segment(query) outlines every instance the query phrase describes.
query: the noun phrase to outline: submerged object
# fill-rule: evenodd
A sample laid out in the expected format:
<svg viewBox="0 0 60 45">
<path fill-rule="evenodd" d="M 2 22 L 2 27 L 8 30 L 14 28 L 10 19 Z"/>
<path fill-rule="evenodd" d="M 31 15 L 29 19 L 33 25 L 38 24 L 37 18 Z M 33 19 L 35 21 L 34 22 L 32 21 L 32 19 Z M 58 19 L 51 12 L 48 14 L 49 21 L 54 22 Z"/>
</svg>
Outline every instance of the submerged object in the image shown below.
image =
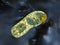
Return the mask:
<svg viewBox="0 0 60 45">
<path fill-rule="evenodd" d="M 47 17 L 46 13 L 45 13 L 42 11 L 34 11 L 32 12 L 25 16 L 25 17 L 12 27 L 11 32 L 12 36 L 16 38 L 18 38 L 26 34 L 31 28 L 39 26 L 41 24 L 46 22 Z"/>
</svg>

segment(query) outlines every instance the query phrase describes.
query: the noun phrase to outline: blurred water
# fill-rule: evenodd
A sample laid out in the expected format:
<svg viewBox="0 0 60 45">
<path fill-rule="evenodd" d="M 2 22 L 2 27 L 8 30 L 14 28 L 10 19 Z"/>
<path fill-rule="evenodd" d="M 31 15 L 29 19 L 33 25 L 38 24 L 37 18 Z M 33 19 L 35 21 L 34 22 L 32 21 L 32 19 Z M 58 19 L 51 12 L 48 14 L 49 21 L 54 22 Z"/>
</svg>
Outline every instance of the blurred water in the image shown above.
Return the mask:
<svg viewBox="0 0 60 45">
<path fill-rule="evenodd" d="M 0 9 L 0 12 L 2 11 L 2 13 L 0 13 L 0 40 L 0 45 L 28 45 L 28 39 L 32 37 L 33 35 L 34 37 L 35 32 L 35 28 L 31 29 L 26 35 L 18 39 L 15 39 L 15 38 L 11 36 L 11 32 L 9 31 L 11 31 L 11 27 L 16 23 L 18 23 L 16 22 L 25 16 L 25 15 L 32 11 L 34 10 L 32 9 L 37 10 L 39 10 L 37 9 L 45 11 L 47 13 L 48 17 L 48 20 L 50 18 L 54 20 L 57 25 L 56 24 L 56 28 L 52 27 L 49 28 L 48 33 L 47 35 L 43 36 L 44 38 L 44 45 L 60 45 L 60 35 L 59 37 L 60 33 L 60 2 L 59 4 L 60 1 L 58 0 L 51 0 L 47 2 L 41 2 L 43 3 L 39 2 L 36 2 L 32 4 L 31 2 L 31 6 L 29 3 L 30 6 L 31 7 L 26 10 L 28 11 L 24 10 L 26 11 L 21 11 L 20 9 L 20 12 L 18 8 L 20 7 L 19 4 L 20 6 L 20 2 L 14 5 L 14 4 L 10 6 L 13 7 L 9 10 L 7 10 L 3 11 Z M 26 4 L 27 3 L 21 2 L 22 5 L 22 3 Z"/>
</svg>

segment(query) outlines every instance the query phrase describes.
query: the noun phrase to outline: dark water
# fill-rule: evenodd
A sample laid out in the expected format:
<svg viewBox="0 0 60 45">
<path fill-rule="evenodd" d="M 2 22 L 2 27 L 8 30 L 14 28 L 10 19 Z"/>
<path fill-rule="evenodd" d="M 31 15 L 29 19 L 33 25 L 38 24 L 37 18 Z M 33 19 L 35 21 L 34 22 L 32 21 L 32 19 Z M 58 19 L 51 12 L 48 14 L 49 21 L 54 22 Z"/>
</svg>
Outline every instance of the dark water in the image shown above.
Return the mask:
<svg viewBox="0 0 60 45">
<path fill-rule="evenodd" d="M 44 38 L 44 41 L 43 41 L 44 45 L 60 45 L 60 36 L 59 36 L 60 35 L 60 0 L 46 0 L 45 1 L 44 0 L 42 1 L 42 0 L 40 1 L 39 0 L 35 2 L 34 1 L 32 2 L 32 0 L 31 1 L 28 1 L 26 0 L 24 1 L 24 0 L 22 0 L 21 1 L 19 0 L 17 2 L 14 2 L 14 0 L 13 0 L 13 2 L 11 3 L 11 2 L 9 2 L 7 3 L 4 1 L 4 3 L 2 4 L 2 2 L 0 1 L 0 45 L 29 45 L 28 40 L 35 35 L 36 29 L 34 28 L 30 30 L 26 35 L 24 35 L 24 36 L 18 39 L 16 39 L 12 36 L 10 31 L 11 31 L 11 28 L 13 25 L 16 24 L 19 20 L 22 19 L 23 17 L 26 16 L 26 14 L 28 14 L 30 12 L 35 10 L 41 10 L 47 13 L 48 16 L 48 20 L 50 18 L 53 19 L 57 24 L 55 28 L 52 28 L 53 27 L 49 28 L 48 34 L 42 37 Z M 13 2 L 14 2 L 14 3 Z"/>
</svg>

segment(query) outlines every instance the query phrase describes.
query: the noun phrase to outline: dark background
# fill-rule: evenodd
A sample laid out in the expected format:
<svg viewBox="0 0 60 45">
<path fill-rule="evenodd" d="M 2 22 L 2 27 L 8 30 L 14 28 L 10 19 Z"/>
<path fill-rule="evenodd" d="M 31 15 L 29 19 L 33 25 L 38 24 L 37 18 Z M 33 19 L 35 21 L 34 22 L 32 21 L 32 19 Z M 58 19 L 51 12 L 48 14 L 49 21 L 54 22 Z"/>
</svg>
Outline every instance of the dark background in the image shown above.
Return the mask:
<svg viewBox="0 0 60 45">
<path fill-rule="evenodd" d="M 17 39 L 12 36 L 10 30 L 11 32 L 11 27 L 15 24 L 21 19 L 25 16 L 27 15 L 25 14 L 29 14 L 27 13 L 37 10 L 41 10 L 47 13 L 48 19 L 46 20 L 51 19 L 53 19 L 56 24 L 56 26 L 54 27 L 49 27 L 48 29 L 48 33 L 45 35 L 43 35 L 43 45 L 60 45 L 60 0 L 0 0 L 0 45 L 29 45 L 29 39 L 33 37 L 34 37 L 34 36 L 36 33 L 36 28 L 31 29 L 27 34 L 22 37 L 18 39 Z"/>
</svg>

